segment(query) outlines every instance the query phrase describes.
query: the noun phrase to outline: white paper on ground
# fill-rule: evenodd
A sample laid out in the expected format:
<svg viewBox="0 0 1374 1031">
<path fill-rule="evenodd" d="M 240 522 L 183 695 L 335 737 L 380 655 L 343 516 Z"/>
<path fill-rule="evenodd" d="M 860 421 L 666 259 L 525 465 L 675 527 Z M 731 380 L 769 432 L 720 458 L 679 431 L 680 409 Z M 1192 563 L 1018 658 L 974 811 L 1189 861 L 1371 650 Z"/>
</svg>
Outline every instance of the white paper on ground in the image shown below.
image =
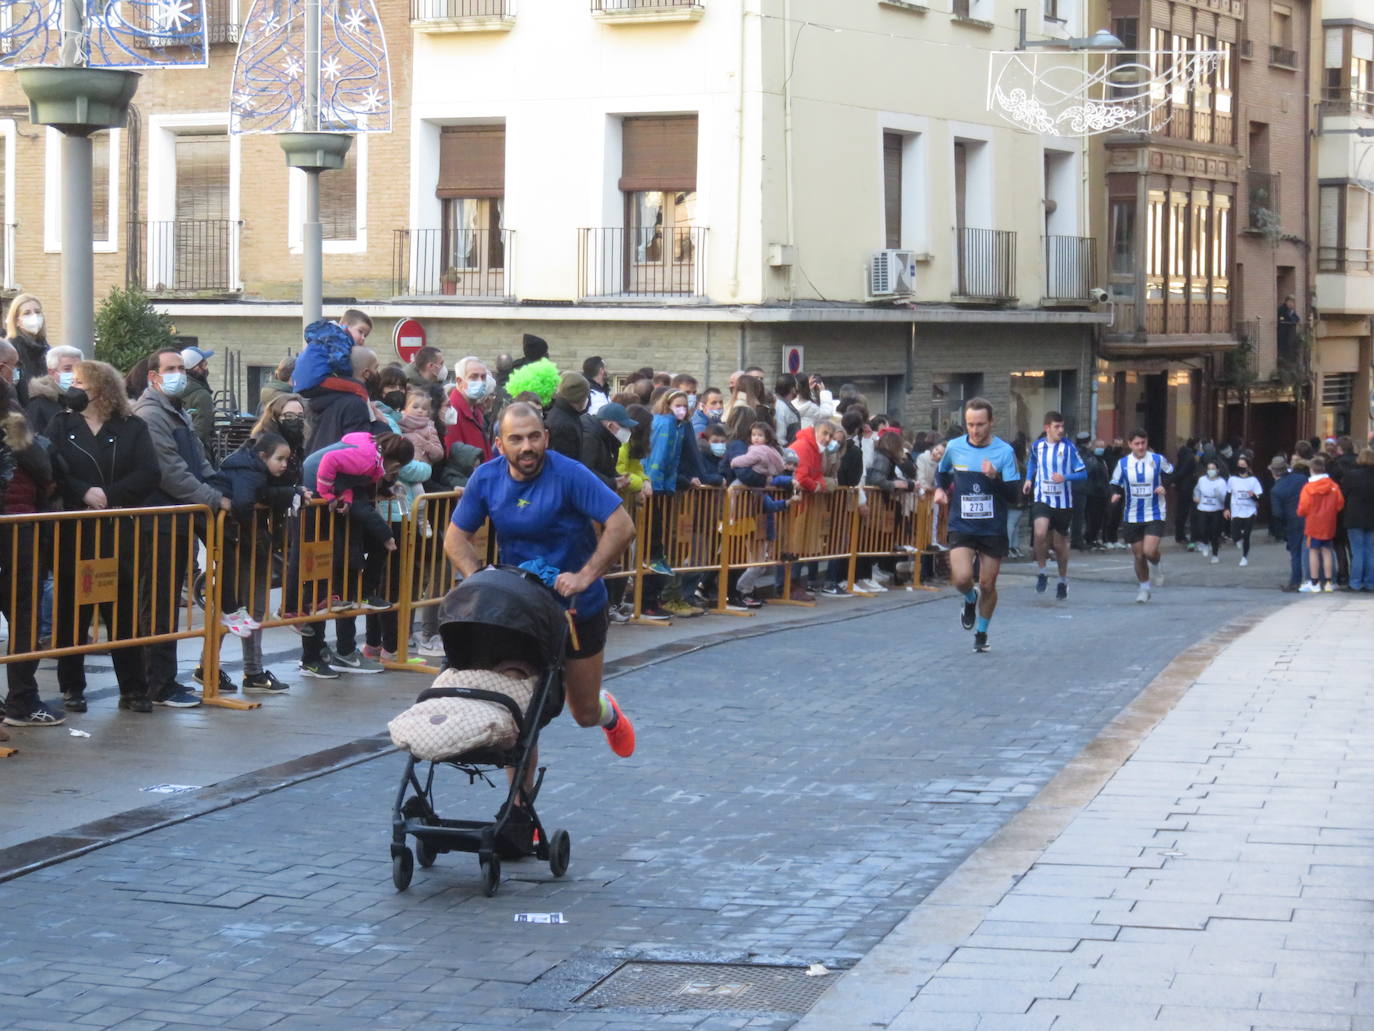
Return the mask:
<svg viewBox="0 0 1374 1031">
<path fill-rule="evenodd" d="M 147 793 L 162 793 L 166 794 L 179 793 L 187 791 L 197 790 L 202 786 L 196 785 L 158 784 L 140 789 Z"/>
<path fill-rule="evenodd" d="M 514 915 L 514 922 L 537 924 L 562 924 L 567 922 L 561 912 L 553 913 L 519 913 Z"/>
</svg>

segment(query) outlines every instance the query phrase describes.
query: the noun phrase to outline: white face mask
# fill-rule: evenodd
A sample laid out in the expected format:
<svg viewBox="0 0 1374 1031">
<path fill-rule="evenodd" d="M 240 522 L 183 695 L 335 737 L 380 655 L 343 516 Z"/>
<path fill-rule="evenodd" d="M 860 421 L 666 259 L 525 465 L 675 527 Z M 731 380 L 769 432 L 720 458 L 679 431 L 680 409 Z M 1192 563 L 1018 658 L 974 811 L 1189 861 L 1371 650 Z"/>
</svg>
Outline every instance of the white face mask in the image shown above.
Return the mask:
<svg viewBox="0 0 1374 1031">
<path fill-rule="evenodd" d="M 447 425 L 455 425 L 458 420 L 458 411 L 450 405 L 443 410 L 442 421 Z"/>
<path fill-rule="evenodd" d="M 619 427 L 613 434 L 616 440 L 623 445 L 628 443 L 631 438 L 631 430 L 624 427 Z"/>
<path fill-rule="evenodd" d="M 42 331 L 45 323 L 43 314 L 39 313 L 32 313 L 20 317 L 17 321 L 23 330 L 31 335 L 35 335 Z"/>
<path fill-rule="evenodd" d="M 465 389 L 465 394 L 470 401 L 478 401 L 485 397 L 488 391 L 488 385 L 486 379 L 467 382 Z"/>
<path fill-rule="evenodd" d="M 61 390 L 65 391 L 70 389 L 74 382 L 75 371 L 68 371 L 66 372 L 60 372 L 57 377 L 58 384 Z"/>
<path fill-rule="evenodd" d="M 1209 479 L 1214 479 L 1219 476 L 1219 472 L 1216 468 L 1208 469 L 1206 474 Z"/>
<path fill-rule="evenodd" d="M 441 364 L 435 375 L 435 381 L 441 383 L 445 381 L 448 375 L 448 370 L 446 364 Z"/>
<path fill-rule="evenodd" d="M 694 392 L 687 395 L 687 400 L 689 408 L 695 408 L 697 401 L 697 396 Z"/>
</svg>

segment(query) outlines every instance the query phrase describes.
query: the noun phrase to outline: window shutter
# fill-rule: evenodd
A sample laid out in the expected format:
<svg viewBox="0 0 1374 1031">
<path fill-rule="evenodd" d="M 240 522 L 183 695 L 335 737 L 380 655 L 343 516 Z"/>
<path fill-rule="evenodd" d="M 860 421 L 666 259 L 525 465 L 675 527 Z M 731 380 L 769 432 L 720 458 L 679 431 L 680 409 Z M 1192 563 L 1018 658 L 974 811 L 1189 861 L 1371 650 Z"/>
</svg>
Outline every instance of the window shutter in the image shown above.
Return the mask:
<svg viewBox="0 0 1374 1031">
<path fill-rule="evenodd" d="M 1218 39 L 1224 42 L 1235 43 L 1237 40 L 1237 22 L 1233 19 L 1225 17 L 1218 17 L 1217 22 L 1217 35 Z"/>
<path fill-rule="evenodd" d="M 1208 37 L 1216 37 L 1216 17 L 1213 13 L 1204 11 L 1198 11 L 1196 15 L 1196 23 L 1195 30 L 1197 34 L 1204 35 Z"/>
<path fill-rule="evenodd" d="M 887 249 L 901 248 L 902 208 L 902 182 L 903 136 L 895 133 L 883 133 L 885 235 Z"/>
<path fill-rule="evenodd" d="M 1151 9 L 1151 22 L 1154 27 L 1167 28 L 1171 25 L 1170 6 L 1169 0 L 1152 0 Z"/>
<path fill-rule="evenodd" d="M 1194 26 L 1193 9 L 1177 3 L 1173 8 L 1172 30 L 1175 34 L 1189 37 L 1193 36 Z"/>
<path fill-rule="evenodd" d="M 626 192 L 683 190 L 694 191 L 697 187 L 697 149 L 698 119 L 696 115 L 680 116 L 627 117 L 623 121 L 621 190 Z"/>
<path fill-rule="evenodd" d="M 1319 195 L 1319 246 L 1323 248 L 1336 248 L 1340 246 L 1341 235 L 1340 218 L 1340 209 L 1341 195 L 1345 187 L 1337 185 L 1320 186 Z"/>
<path fill-rule="evenodd" d="M 505 129 L 500 126 L 448 126 L 441 129 L 440 146 L 440 167 L 436 193 L 439 198 L 487 198 L 504 196 L 505 152 Z"/>
</svg>

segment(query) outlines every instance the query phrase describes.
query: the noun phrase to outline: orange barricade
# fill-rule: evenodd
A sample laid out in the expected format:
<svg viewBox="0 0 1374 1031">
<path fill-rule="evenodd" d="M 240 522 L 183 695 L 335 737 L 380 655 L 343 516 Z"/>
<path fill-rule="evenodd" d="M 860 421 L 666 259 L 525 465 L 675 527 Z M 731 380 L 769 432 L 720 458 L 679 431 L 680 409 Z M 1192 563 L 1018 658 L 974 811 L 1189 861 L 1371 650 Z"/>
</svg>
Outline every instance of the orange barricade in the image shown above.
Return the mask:
<svg viewBox="0 0 1374 1031">
<path fill-rule="evenodd" d="M 208 607 L 204 620 L 198 620 L 190 581 L 202 539 L 211 560 L 219 552 L 218 525 L 206 505 L 0 515 L 0 559 L 5 585 L 0 599 L 9 623 L 9 643 L 0 663 L 33 661 L 208 637 L 207 628 L 219 619 Z M 41 637 L 40 620 L 45 583 L 52 576 L 52 623 L 50 637 Z"/>
</svg>

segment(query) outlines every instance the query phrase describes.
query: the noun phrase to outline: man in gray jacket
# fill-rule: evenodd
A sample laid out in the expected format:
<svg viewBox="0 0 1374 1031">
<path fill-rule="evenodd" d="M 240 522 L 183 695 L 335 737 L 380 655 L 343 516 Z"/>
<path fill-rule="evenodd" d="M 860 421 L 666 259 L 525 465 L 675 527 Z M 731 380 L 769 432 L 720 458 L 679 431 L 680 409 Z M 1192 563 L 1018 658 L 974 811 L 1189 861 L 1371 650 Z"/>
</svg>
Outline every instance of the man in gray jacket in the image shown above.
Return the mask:
<svg viewBox="0 0 1374 1031">
<path fill-rule="evenodd" d="M 160 472 L 160 483 L 148 501 L 149 506 L 206 505 L 214 512 L 230 509 L 230 501 L 205 482 L 213 471 L 181 401 L 187 386 L 187 373 L 181 351 L 169 348 L 157 352 L 149 359 L 148 386 L 134 404 L 134 413 L 147 424 Z M 189 514 L 172 514 L 145 519 L 143 553 L 149 557 L 150 589 L 144 596 L 142 607 L 154 634 L 165 634 L 177 631 L 182 592 L 185 587 L 196 537 L 195 518 Z M 201 703 L 193 690 L 177 681 L 177 644 L 171 642 L 146 646 L 146 661 L 149 696 L 155 704 L 176 707 L 192 707 Z"/>
</svg>

